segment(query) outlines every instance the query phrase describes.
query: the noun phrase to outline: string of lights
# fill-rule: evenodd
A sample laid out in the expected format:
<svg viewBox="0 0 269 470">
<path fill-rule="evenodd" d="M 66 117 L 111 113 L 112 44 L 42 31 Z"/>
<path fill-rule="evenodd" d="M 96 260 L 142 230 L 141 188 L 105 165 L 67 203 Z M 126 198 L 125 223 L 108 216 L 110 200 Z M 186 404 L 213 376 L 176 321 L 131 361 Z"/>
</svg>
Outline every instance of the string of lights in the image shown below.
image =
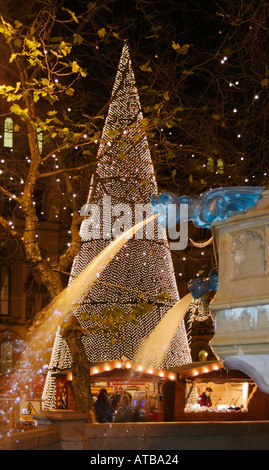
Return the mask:
<svg viewBox="0 0 269 470">
<path fill-rule="evenodd" d="M 74 314 L 83 327 L 91 331 L 83 340 L 86 353 L 90 363 L 119 360 L 125 355 L 131 362 L 138 347 L 154 329 L 166 313 L 179 299 L 171 255 L 165 230 L 159 228 L 156 220 L 149 223 L 147 228 L 153 236 L 134 237 L 128 241 L 103 272 L 88 294 L 74 305 Z M 100 238 L 93 238 L 93 217 L 87 217 L 82 223 L 80 233 L 82 241 L 82 246 L 73 263 L 69 282 L 81 273 L 86 266 L 111 242 L 111 222 L 103 206 L 103 197 L 110 197 L 112 213 L 116 204 L 122 203 L 129 221 L 134 224 L 134 206 L 138 204 L 149 205 L 151 196 L 159 193 L 147 139 L 143 125 L 143 117 L 127 42 L 125 41 L 116 76 L 107 117 L 103 129 L 98 155 L 102 155 L 102 163 L 98 165 L 91 183 L 88 199 L 100 211 Z M 121 338 L 114 337 L 112 332 L 110 338 L 100 332 L 101 326 L 95 316 L 101 316 L 104 308 L 120 307 L 127 313 L 138 303 L 141 291 L 150 294 L 148 298 L 168 294 L 166 302 L 156 302 L 152 310 L 137 318 L 137 325 L 127 321 L 122 330 Z M 57 331 L 43 396 L 46 409 L 55 407 L 55 395 L 56 385 L 52 371 L 67 369 L 72 366 L 72 358 L 66 342 Z M 162 366 L 165 369 L 191 362 L 190 352 L 184 322 L 181 321 L 170 345 L 167 349 Z M 155 367 L 149 352 L 144 358 L 144 365 Z M 114 219 L 114 228 L 119 226 L 122 220 L 119 213 Z"/>
</svg>

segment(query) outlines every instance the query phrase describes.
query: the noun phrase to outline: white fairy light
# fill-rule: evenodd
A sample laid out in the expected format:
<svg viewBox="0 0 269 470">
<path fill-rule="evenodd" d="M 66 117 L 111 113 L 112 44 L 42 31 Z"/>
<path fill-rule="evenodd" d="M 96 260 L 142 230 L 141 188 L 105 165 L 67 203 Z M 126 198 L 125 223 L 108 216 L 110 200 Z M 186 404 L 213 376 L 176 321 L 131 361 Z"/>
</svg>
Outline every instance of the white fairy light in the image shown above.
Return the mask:
<svg viewBox="0 0 269 470">
<path fill-rule="evenodd" d="M 158 235 L 158 221 L 153 222 L 154 238 L 149 240 L 145 237 L 140 239 L 130 238 L 102 273 L 85 299 L 74 306 L 74 314 L 84 329 L 94 326 L 96 330 L 83 338 L 84 348 L 90 363 L 113 361 L 120 361 L 123 356 L 132 361 L 139 345 L 154 329 L 166 313 L 175 303 L 179 297 L 169 245 L 163 229 L 164 238 L 160 239 Z M 104 196 L 111 196 L 111 208 L 122 200 L 124 193 L 124 202 L 131 208 L 134 203 L 143 205 L 150 203 L 151 195 L 158 195 L 158 190 L 146 134 L 134 144 L 134 136 L 141 135 L 141 122 L 143 118 L 127 43 L 124 45 L 112 93 L 110 105 L 100 141 L 97 159 L 110 163 L 96 166 L 96 189 L 93 195 L 90 188 L 88 200 L 99 208 L 102 214 Z M 98 332 L 99 323 L 92 318 L 102 314 L 104 307 L 121 306 L 127 314 L 139 300 L 140 291 L 150 293 L 153 298 L 165 292 L 171 297 L 163 303 L 157 301 L 152 311 L 137 318 L 138 324 L 127 323 L 123 328 L 123 340 L 112 345 L 110 338 Z M 69 283 L 80 274 L 83 270 L 111 241 L 105 216 L 100 218 L 100 238 L 96 239 L 89 236 L 90 218 L 84 220 L 80 235 L 82 243 L 81 248 L 73 263 Z M 56 379 L 52 372 L 70 368 L 72 364 L 72 357 L 66 342 L 58 331 L 57 333 L 43 395 L 45 409 L 56 407 Z M 170 345 L 164 353 L 163 370 L 191 362 L 191 357 L 184 322 L 181 320 Z M 143 358 L 144 363 L 139 366 L 155 368 L 154 359 L 148 351 Z M 112 139 L 110 130 L 122 130 L 127 128 L 128 132 L 119 139 L 119 135 Z M 90 186 L 93 189 L 95 181 L 93 176 Z M 117 158 L 126 152 L 126 158 Z M 147 185 L 141 185 L 141 181 L 148 181 Z M 89 320 L 81 320 L 87 315 Z M 122 368 L 121 362 L 116 367 Z M 138 178 L 134 182 L 134 174 Z M 147 259 L 146 268 L 143 264 Z M 123 285 L 124 289 L 116 288 Z"/>
</svg>

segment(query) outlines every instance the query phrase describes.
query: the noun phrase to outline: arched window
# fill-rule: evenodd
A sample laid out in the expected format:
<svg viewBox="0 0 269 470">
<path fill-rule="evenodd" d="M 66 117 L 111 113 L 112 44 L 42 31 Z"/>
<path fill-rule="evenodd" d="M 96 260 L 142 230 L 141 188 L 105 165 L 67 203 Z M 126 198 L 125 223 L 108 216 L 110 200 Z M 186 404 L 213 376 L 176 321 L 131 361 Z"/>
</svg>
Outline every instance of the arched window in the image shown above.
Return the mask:
<svg viewBox="0 0 269 470">
<path fill-rule="evenodd" d="M 4 147 L 13 148 L 13 122 L 12 118 L 8 117 L 7 117 L 4 122 Z"/>
<path fill-rule="evenodd" d="M 13 359 L 13 350 L 12 343 L 9 341 L 5 341 L 1 343 L 1 348 L 0 352 L 1 358 L 1 373 L 4 373 L 12 369 Z"/>
<path fill-rule="evenodd" d="M 9 301 L 10 281 L 10 271 L 8 267 L 9 266 L 3 265 L 1 266 L 0 267 L 0 315 L 8 316 L 9 314 Z"/>
<path fill-rule="evenodd" d="M 43 147 L 43 131 L 42 133 L 41 128 L 37 128 L 36 130 L 37 134 L 38 145 L 40 154 L 42 155 Z"/>
</svg>

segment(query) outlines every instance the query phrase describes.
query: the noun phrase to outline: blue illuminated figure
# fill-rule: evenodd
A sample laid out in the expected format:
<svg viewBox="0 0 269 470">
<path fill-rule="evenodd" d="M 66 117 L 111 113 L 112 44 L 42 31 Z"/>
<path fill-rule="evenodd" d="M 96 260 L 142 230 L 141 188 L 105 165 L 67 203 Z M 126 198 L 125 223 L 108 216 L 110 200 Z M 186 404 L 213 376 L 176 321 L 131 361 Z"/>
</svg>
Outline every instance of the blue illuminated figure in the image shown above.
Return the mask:
<svg viewBox="0 0 269 470">
<path fill-rule="evenodd" d="M 230 216 L 242 212 L 246 212 L 249 208 L 254 207 L 262 196 L 264 189 L 263 187 L 225 187 L 207 191 L 197 198 L 192 198 L 188 196 L 180 196 L 174 193 L 168 192 L 161 193 L 159 196 L 152 196 L 151 201 L 152 207 L 155 214 L 159 213 L 158 220 L 161 226 L 168 228 L 177 224 L 180 220 L 180 208 L 181 204 L 188 204 L 188 220 L 193 221 L 196 226 L 210 229 L 212 223 L 226 219 Z M 192 279 L 188 284 L 189 291 L 196 300 L 207 292 L 213 290 L 217 291 L 218 287 L 218 273 L 215 268 L 209 273 L 209 277 L 205 279 Z"/>
<path fill-rule="evenodd" d="M 251 207 L 256 205 L 264 190 L 264 187 L 224 187 L 206 191 L 199 197 L 180 196 L 171 192 L 166 192 L 162 193 L 158 196 L 151 196 L 151 203 L 154 213 L 160 213 L 158 220 L 160 225 L 167 228 L 176 225 L 180 220 L 180 207 L 183 203 L 188 205 L 188 220 L 193 221 L 196 226 L 210 229 L 212 223 L 226 219 L 230 216 L 238 213 L 247 211 Z M 174 209 L 176 206 L 176 217 L 174 217 Z"/>
<path fill-rule="evenodd" d="M 210 271 L 209 276 L 207 279 L 192 279 L 188 284 L 188 288 L 194 299 L 196 299 L 200 298 L 206 293 L 210 291 L 217 291 L 218 287 L 218 273 L 216 269 L 212 269 L 214 270 Z"/>
</svg>

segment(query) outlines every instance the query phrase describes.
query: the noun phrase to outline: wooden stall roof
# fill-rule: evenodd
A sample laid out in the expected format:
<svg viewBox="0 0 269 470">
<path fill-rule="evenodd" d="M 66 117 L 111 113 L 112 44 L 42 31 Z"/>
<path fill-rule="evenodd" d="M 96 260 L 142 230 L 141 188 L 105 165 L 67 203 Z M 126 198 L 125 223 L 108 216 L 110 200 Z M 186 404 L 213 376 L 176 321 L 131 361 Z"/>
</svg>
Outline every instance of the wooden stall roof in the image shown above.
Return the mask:
<svg viewBox="0 0 269 470">
<path fill-rule="evenodd" d="M 206 361 L 204 362 L 194 362 L 187 364 L 183 366 L 173 368 L 171 371 L 177 374 L 180 379 L 188 379 L 192 380 L 199 379 L 203 380 L 215 378 L 215 379 L 224 381 L 231 380 L 248 381 L 252 382 L 252 380 L 244 373 L 238 370 L 231 370 L 224 368 L 224 367 L 221 361 Z"/>
<path fill-rule="evenodd" d="M 149 366 L 138 363 L 134 363 L 125 358 L 120 360 L 112 361 L 107 361 L 99 362 L 90 365 L 90 374 L 94 379 L 94 375 L 100 377 L 100 376 L 106 374 L 106 375 L 118 373 L 118 375 L 123 375 L 127 376 L 132 374 L 132 375 L 149 377 L 157 377 L 164 380 L 175 381 L 177 377 L 177 372 L 170 370 L 159 369 Z M 72 370 L 64 370 L 54 371 L 54 375 L 63 374 L 70 374 Z"/>
</svg>

